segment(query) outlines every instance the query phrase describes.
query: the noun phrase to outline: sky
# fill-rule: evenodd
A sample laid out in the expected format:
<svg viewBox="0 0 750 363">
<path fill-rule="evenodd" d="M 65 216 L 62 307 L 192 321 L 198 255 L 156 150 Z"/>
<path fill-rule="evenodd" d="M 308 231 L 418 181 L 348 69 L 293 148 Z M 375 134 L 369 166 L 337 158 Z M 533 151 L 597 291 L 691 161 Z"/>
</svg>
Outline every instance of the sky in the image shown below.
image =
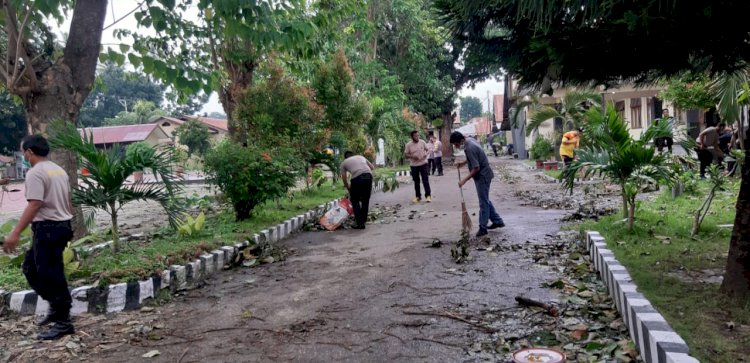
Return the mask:
<svg viewBox="0 0 750 363">
<path fill-rule="evenodd" d="M 118 45 L 122 43 L 129 43 L 127 40 L 121 41 L 114 37 L 113 32 L 117 29 L 129 29 L 133 30 L 137 29 L 137 24 L 134 15 L 125 16 L 131 11 L 136 8 L 140 1 L 134 0 L 110 0 L 108 6 L 107 17 L 105 21 L 105 30 L 102 36 L 102 43 L 105 49 L 109 46 L 117 49 Z M 459 92 L 462 97 L 473 96 L 482 100 L 484 110 L 489 112 L 487 97 L 487 92 L 490 91 L 490 103 L 493 95 L 503 93 L 503 86 L 502 82 L 491 79 L 477 84 L 473 89 L 466 87 Z M 215 112 L 224 113 L 223 109 L 219 101 L 216 93 L 212 93 L 208 101 L 204 106 L 200 113 L 208 113 Z M 68 32 L 70 21 L 69 19 L 59 27 L 61 32 Z M 139 31 L 154 34 L 153 30 L 140 28 Z M 115 19 L 121 19 L 116 24 L 112 25 Z"/>
</svg>

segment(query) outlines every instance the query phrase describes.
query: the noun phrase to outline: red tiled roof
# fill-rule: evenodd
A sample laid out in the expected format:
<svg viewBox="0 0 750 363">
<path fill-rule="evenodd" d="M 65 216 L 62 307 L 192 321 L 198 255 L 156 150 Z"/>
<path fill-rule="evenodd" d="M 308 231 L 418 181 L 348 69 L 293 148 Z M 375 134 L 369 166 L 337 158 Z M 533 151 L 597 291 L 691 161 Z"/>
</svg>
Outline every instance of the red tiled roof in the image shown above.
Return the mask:
<svg viewBox="0 0 750 363">
<path fill-rule="evenodd" d="M 211 118 L 200 116 L 184 116 L 183 119 L 195 119 L 207 125 L 215 128 L 224 132 L 228 132 L 228 121 L 224 119 Z"/>
<path fill-rule="evenodd" d="M 100 144 L 127 143 L 141 141 L 145 140 L 155 129 L 160 127 L 157 124 L 151 123 L 149 124 L 130 125 L 120 126 L 100 127 L 94 128 L 78 129 L 82 134 L 84 129 L 87 136 L 93 134 L 94 143 L 98 145 Z"/>
</svg>

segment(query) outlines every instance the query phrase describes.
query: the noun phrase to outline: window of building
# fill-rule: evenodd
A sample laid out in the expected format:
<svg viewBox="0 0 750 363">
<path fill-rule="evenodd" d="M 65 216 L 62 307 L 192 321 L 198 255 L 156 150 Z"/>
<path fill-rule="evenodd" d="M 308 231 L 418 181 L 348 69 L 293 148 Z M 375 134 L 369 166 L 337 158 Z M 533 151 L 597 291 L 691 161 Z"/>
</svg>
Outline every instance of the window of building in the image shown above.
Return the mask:
<svg viewBox="0 0 750 363">
<path fill-rule="evenodd" d="M 642 128 L 641 102 L 641 98 L 631 98 L 630 102 L 631 116 L 630 120 L 632 129 L 638 129 Z"/>
</svg>

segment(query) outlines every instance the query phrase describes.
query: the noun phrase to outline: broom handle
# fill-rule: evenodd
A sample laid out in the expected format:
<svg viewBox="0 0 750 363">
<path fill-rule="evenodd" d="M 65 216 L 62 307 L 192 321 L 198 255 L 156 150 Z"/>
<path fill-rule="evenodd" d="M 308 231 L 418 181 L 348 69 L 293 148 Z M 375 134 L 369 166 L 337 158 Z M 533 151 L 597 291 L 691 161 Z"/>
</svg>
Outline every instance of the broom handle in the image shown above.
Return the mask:
<svg viewBox="0 0 750 363">
<path fill-rule="evenodd" d="M 462 200 L 462 202 L 464 202 L 464 198 L 463 194 L 462 187 L 460 187 L 460 193 Z M 457 168 L 458 172 L 458 176 L 460 182 L 461 180 L 460 167 Z"/>
</svg>

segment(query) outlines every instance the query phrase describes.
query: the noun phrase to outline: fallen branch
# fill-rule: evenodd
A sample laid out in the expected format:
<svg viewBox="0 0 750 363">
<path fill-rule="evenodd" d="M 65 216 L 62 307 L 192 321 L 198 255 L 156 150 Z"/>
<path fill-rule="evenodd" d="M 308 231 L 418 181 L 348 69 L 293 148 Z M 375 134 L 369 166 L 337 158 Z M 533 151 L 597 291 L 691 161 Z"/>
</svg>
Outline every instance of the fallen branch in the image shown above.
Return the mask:
<svg viewBox="0 0 750 363">
<path fill-rule="evenodd" d="M 519 304 L 526 306 L 538 307 L 542 308 L 550 315 L 554 317 L 559 316 L 559 311 L 557 307 L 552 304 L 541 302 L 520 296 L 516 296 L 515 299 Z"/>
<path fill-rule="evenodd" d="M 191 347 L 186 347 L 179 359 L 177 363 L 182 363 L 183 360 L 187 354 L 190 348 Z"/>
</svg>

